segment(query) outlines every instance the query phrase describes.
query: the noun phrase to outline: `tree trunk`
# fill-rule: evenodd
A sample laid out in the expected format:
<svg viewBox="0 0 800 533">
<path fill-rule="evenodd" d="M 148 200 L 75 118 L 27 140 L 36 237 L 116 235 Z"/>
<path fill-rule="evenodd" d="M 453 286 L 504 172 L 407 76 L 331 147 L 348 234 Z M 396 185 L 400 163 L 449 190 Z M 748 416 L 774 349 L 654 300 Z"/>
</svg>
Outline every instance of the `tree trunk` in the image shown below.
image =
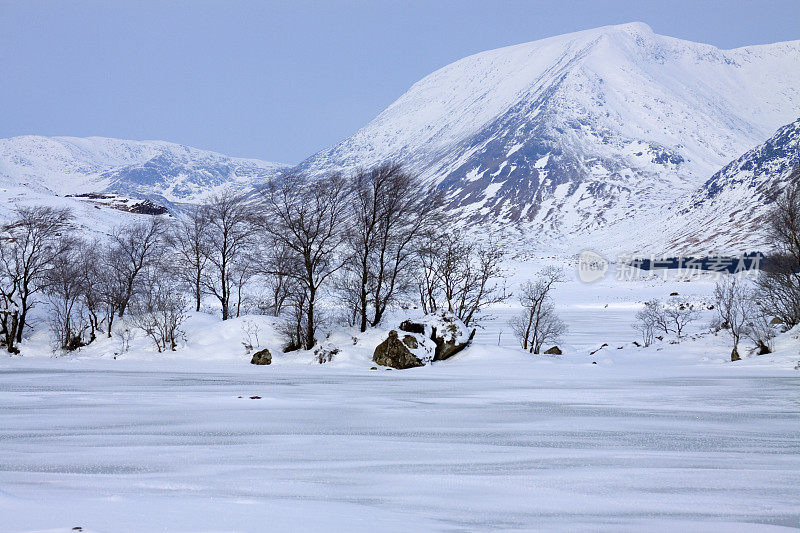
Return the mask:
<svg viewBox="0 0 800 533">
<path fill-rule="evenodd" d="M 740 359 L 740 357 L 738 351 L 737 346 L 734 346 L 734 347 L 731 354 L 731 361 L 739 361 Z"/>
<path fill-rule="evenodd" d="M 314 317 L 315 309 L 315 290 L 312 286 L 309 291 L 308 316 L 307 332 L 306 333 L 305 349 L 311 349 L 315 343 L 315 322 L 314 324 L 315 316 Z"/>
</svg>

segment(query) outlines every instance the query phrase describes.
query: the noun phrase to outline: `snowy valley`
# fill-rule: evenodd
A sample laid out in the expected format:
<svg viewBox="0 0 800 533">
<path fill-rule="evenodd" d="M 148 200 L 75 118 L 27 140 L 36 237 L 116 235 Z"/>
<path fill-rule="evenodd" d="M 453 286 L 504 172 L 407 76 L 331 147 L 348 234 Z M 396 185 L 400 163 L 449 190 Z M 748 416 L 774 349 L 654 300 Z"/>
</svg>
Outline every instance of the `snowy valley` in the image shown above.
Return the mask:
<svg viewBox="0 0 800 533">
<path fill-rule="evenodd" d="M 800 528 L 800 280 L 800 239 L 800 40 L 726 50 L 656 34 L 644 23 L 631 23 L 568 34 L 468 56 L 425 77 L 353 136 L 295 165 L 238 158 L 162 141 L 26 136 L 0 139 L 0 442 L 0 531 L 240 531 L 782 531 Z M 748 250 L 773 256 L 773 262 L 736 276 L 708 270 L 635 269 L 620 256 L 736 256 Z M 587 279 L 578 253 L 588 250 L 596 268 Z"/>
</svg>

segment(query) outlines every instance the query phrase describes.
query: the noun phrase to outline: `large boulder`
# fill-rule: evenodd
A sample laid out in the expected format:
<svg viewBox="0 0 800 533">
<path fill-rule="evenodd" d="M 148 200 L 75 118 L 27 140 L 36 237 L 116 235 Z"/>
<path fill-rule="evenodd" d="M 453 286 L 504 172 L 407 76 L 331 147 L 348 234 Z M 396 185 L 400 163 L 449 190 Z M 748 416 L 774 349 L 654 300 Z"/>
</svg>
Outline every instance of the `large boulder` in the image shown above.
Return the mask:
<svg viewBox="0 0 800 533">
<path fill-rule="evenodd" d="M 430 326 L 430 339 L 433 340 L 436 346 L 433 361 L 445 360 L 455 355 L 470 345 L 476 333 L 476 329 L 469 330 L 458 318 L 451 313 L 442 313 L 438 314 L 425 316 L 426 323 Z"/>
<path fill-rule="evenodd" d="M 445 360 L 453 356 L 470 345 L 476 333 L 475 329 L 472 330 L 468 337 L 464 340 L 463 335 L 459 335 L 460 331 L 454 330 L 448 327 L 444 332 L 437 332 L 437 328 L 433 326 L 431 338 L 436 345 L 433 361 Z"/>
<path fill-rule="evenodd" d="M 270 351 L 266 348 L 254 353 L 251 360 L 251 364 L 260 365 L 267 365 L 271 364 L 272 356 Z"/>
<path fill-rule="evenodd" d="M 396 330 L 391 330 L 387 339 L 376 347 L 373 357 L 373 361 L 380 365 L 398 369 L 404 369 L 423 366 L 424 364 L 400 339 Z"/>
</svg>

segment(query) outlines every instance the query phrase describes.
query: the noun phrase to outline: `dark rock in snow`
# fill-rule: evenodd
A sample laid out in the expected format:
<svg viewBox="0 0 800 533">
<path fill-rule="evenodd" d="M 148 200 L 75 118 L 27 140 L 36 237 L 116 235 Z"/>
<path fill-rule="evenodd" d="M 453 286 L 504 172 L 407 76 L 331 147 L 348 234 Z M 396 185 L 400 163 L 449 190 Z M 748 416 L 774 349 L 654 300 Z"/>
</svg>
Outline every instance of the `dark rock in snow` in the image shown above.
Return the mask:
<svg viewBox="0 0 800 533">
<path fill-rule="evenodd" d="M 562 355 L 562 352 L 558 346 L 554 346 L 544 352 L 545 354 Z"/>
<path fill-rule="evenodd" d="M 373 361 L 380 365 L 398 369 L 404 369 L 423 366 L 422 361 L 415 355 L 408 348 L 399 338 L 396 330 L 391 330 L 387 339 L 376 347 L 373 357 Z"/>
<path fill-rule="evenodd" d="M 253 354 L 251 361 L 251 364 L 260 365 L 267 365 L 271 364 L 272 356 L 270 351 L 266 348 Z"/>
<path fill-rule="evenodd" d="M 425 325 L 420 323 L 416 323 L 409 320 L 405 320 L 399 325 L 399 329 L 406 332 L 420 334 L 425 334 Z"/>
</svg>

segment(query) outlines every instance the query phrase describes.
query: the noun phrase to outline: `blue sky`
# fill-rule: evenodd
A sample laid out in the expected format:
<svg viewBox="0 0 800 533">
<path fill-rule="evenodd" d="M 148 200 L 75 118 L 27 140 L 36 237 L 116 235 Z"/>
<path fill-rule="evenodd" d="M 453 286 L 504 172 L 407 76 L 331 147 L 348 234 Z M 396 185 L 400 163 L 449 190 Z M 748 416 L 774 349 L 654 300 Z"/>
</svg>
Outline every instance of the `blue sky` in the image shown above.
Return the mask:
<svg viewBox="0 0 800 533">
<path fill-rule="evenodd" d="M 657 33 L 713 44 L 723 48 L 800 39 L 800 0 L 657 1 L 503 0 L 422 1 L 205 1 L 78 1 L 0 0 L 0 137 L 28 134 L 90 136 L 168 140 L 233 155 L 293 163 L 348 136 L 400 96 L 410 85 L 433 70 L 472 53 L 587 28 L 633 21 L 647 22 Z"/>
</svg>

